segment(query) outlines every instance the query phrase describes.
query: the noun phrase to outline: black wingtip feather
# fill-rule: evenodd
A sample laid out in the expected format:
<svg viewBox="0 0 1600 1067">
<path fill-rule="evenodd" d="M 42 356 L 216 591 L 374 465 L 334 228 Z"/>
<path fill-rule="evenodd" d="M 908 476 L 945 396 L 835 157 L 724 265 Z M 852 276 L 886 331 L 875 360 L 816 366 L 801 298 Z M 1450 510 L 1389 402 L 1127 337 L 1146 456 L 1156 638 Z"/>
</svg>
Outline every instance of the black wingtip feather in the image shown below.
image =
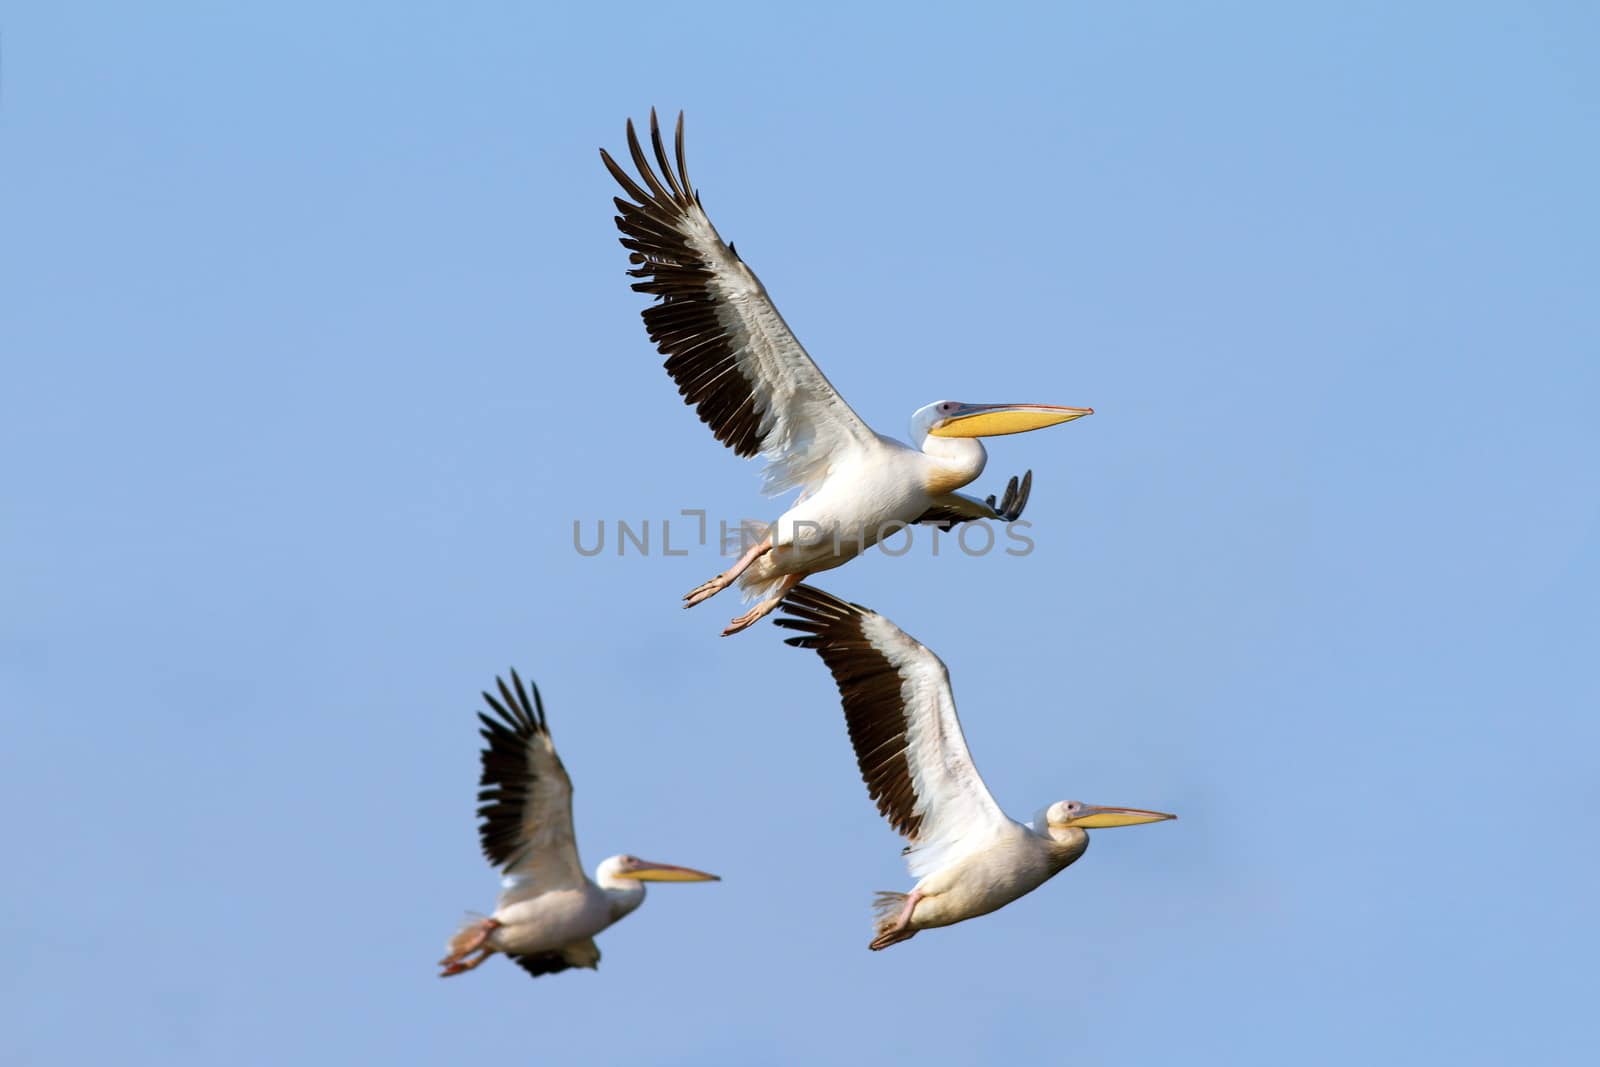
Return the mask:
<svg viewBox="0 0 1600 1067">
<path fill-rule="evenodd" d="M 706 258 L 693 242 L 704 238 L 705 218 L 690 218 L 690 212 L 701 211 L 699 194 L 690 183 L 684 160 L 683 114 L 680 110 L 674 140 L 674 160 L 668 159 L 656 112 L 651 109 L 651 148 L 667 184 L 654 172 L 631 118 L 625 123 L 630 156 L 638 172 L 638 180 L 623 170 L 607 152 L 601 155 L 609 171 L 635 203 L 616 198 L 618 227 L 629 250 L 633 290 L 655 297 L 658 302 L 642 311 L 646 328 L 685 400 L 713 431 L 715 437 L 743 457 L 755 456 L 766 447 L 761 427 L 766 420 L 767 407 L 756 399 L 755 383 L 739 368 L 736 355 L 740 337 L 723 324 L 722 299 L 713 289 L 719 266 Z"/>
<path fill-rule="evenodd" d="M 694 194 L 686 169 L 684 146 L 684 112 L 680 109 L 677 119 L 675 134 L 675 154 L 679 175 L 684 189 L 698 204 L 698 195 Z"/>
<path fill-rule="evenodd" d="M 575 966 L 568 962 L 560 951 L 535 954 L 514 954 L 509 957 L 513 962 L 531 976 L 536 977 L 562 972 Z"/>
<path fill-rule="evenodd" d="M 482 697 L 493 713 L 476 712 L 484 745 L 480 752 L 481 771 L 477 796 L 480 842 L 484 856 L 499 869 L 515 864 L 525 849 L 520 837 L 524 811 L 533 783 L 528 756 L 528 746 L 534 737 L 548 734 L 547 721 L 537 686 L 528 687 L 514 668 L 509 671 L 510 684 L 501 676 L 495 678 L 497 694 L 483 690 Z"/>
<path fill-rule="evenodd" d="M 674 201 L 681 201 L 684 197 L 684 193 L 672 168 L 667 159 L 655 110 L 652 106 L 651 113 L 651 134 L 652 148 L 657 164 L 671 189 Z"/>
<path fill-rule="evenodd" d="M 922 821 L 906 755 L 906 715 L 900 675 L 884 654 L 867 636 L 863 626 L 872 609 L 842 600 L 817 588 L 799 584 L 786 595 L 779 608 L 789 614 L 774 620 L 780 628 L 802 631 L 802 635 L 785 639 L 785 645 L 816 650 L 834 678 L 839 691 L 848 730 L 862 778 L 881 813 L 896 830 L 915 841 Z"/>
</svg>

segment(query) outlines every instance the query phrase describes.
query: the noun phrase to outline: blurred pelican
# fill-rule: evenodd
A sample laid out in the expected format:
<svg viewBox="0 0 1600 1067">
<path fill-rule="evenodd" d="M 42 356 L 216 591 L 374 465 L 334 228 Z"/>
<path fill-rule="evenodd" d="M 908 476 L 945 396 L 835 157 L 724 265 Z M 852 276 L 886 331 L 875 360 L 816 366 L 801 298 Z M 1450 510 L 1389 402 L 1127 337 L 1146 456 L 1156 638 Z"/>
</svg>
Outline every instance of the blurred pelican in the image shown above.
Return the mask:
<svg viewBox="0 0 1600 1067">
<path fill-rule="evenodd" d="M 905 850 L 909 872 L 919 880 L 910 893 L 878 893 L 876 935 L 868 947 L 876 951 L 910 938 L 923 929 L 945 926 L 992 912 L 1032 891 L 1079 858 L 1089 846 L 1087 831 L 1173 819 L 1174 815 L 1132 808 L 1091 806 L 1077 801 L 1060 801 L 1042 810 L 1030 824 L 1015 822 L 1000 809 L 976 770 L 962 734 L 946 669 L 941 660 L 883 616 L 803 584 L 786 595 L 777 625 L 804 633 L 786 643 L 818 651 L 836 680 L 861 773 L 881 813 L 910 844 Z"/>
<path fill-rule="evenodd" d="M 717 234 L 686 174 L 681 112 L 676 126 L 675 166 L 668 159 L 653 110 L 650 131 L 657 176 L 629 120 L 626 137 L 639 182 L 601 149 L 602 160 L 631 199 L 614 199 L 637 290 L 658 299 L 642 312 L 645 323 L 686 403 L 740 456 L 765 455 L 765 490 L 770 496 L 800 487 L 802 495 L 773 525 L 757 532 L 734 565 L 684 596 L 690 608 L 737 581 L 757 606 L 728 625 L 725 636 L 746 628 L 774 609 L 788 590 L 809 574 L 839 566 L 908 524 L 931 523 L 947 529 L 957 522 L 996 518 L 1011 522 L 1021 514 L 1032 480 L 1012 478 L 1000 503 L 956 493 L 983 472 L 987 453 L 978 438 L 1026 432 L 1080 418 L 1093 410 L 1035 404 L 974 404 L 940 400 L 912 415 L 910 446 L 874 432 L 845 402 L 794 337 L 754 273 Z"/>
<path fill-rule="evenodd" d="M 459 974 L 477 967 L 496 952 L 504 953 L 534 977 L 577 967 L 596 969 L 601 955 L 592 938 L 640 906 L 645 897 L 645 881 L 691 882 L 719 880 L 717 876 L 688 868 L 644 861 L 630 855 L 611 856 L 599 865 L 591 882 L 581 868 L 574 836 L 571 805 L 572 785 L 552 742 L 536 686 L 530 703 L 527 690 L 514 670 L 511 686 L 496 678 L 500 698 L 482 694 L 496 717 L 479 712 L 485 746 L 481 753 L 479 829 L 483 853 L 503 873 L 502 890 L 492 917 L 469 920 L 451 940 L 440 977 Z"/>
</svg>

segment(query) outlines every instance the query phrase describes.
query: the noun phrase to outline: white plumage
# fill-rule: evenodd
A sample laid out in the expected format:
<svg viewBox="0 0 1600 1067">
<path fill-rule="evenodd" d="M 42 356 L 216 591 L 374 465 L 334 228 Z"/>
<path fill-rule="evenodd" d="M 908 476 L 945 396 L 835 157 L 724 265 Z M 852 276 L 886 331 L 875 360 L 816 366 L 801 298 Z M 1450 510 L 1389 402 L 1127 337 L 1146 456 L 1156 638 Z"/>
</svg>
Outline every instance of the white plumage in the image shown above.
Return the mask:
<svg viewBox="0 0 1600 1067">
<path fill-rule="evenodd" d="M 906 864 L 918 882 L 909 893 L 879 893 L 877 934 L 869 946 L 877 950 L 912 937 L 921 929 L 948 925 L 991 912 L 1037 888 L 1082 855 L 1088 844 L 1087 829 L 1167 820 L 1176 816 L 1141 809 L 1093 807 L 1074 801 L 1051 804 L 1032 825 L 1011 820 L 998 806 L 975 767 L 960 726 L 947 671 L 941 660 L 885 617 L 803 584 L 786 594 L 777 626 L 802 632 L 786 643 L 818 651 L 836 680 L 861 774 L 882 815 L 907 839 Z"/>
<path fill-rule="evenodd" d="M 730 624 L 724 634 L 739 632 L 776 607 L 783 594 L 806 575 L 841 565 L 906 524 L 929 523 L 944 526 L 983 518 L 1015 520 L 1026 504 L 1032 475 L 1012 479 L 999 503 L 956 493 L 983 473 L 987 455 L 977 437 L 1022 432 L 1079 418 L 1091 409 L 1033 405 L 978 405 L 944 401 L 922 407 L 913 418 L 910 446 L 877 433 L 852 410 L 795 338 L 757 277 L 713 226 L 687 176 L 680 114 L 670 161 L 653 111 L 650 130 L 654 168 L 629 121 L 626 136 L 637 179 L 601 150 L 605 164 L 630 199 L 614 199 L 637 290 L 657 298 L 642 316 L 683 398 L 722 441 L 743 457 L 761 454 L 768 460 L 763 485 L 770 495 L 799 488 L 802 496 L 729 569 L 684 596 L 690 607 L 737 581 L 759 605 Z"/>
<path fill-rule="evenodd" d="M 534 976 L 580 967 L 595 969 L 601 956 L 593 937 L 640 906 L 645 896 L 644 881 L 709 881 L 717 877 L 693 869 L 645 861 L 629 855 L 612 856 L 600 864 L 592 881 L 582 871 L 573 828 L 571 781 L 555 749 L 537 687 L 530 693 L 514 670 L 509 684 L 497 677 L 498 695 L 482 694 L 493 714 L 479 713 L 485 747 L 481 753 L 479 832 L 484 855 L 502 874 L 502 887 L 493 916 L 469 919 L 451 940 L 441 976 L 452 976 L 477 967 L 495 953 L 503 953 Z"/>
</svg>

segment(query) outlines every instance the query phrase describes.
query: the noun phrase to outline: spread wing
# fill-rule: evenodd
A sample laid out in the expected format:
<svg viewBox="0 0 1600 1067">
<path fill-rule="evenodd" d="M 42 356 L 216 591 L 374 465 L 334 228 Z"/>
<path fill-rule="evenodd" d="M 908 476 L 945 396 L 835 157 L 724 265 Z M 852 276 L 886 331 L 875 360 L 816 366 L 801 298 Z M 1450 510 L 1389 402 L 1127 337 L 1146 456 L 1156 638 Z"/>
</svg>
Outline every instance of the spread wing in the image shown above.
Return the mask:
<svg viewBox="0 0 1600 1067">
<path fill-rule="evenodd" d="M 498 695 L 482 694 L 494 714 L 478 713 L 485 746 L 482 751 L 478 816 L 482 849 L 487 859 L 504 873 L 507 895 L 523 895 L 517 891 L 532 888 L 539 891 L 582 885 L 585 881 L 575 841 L 572 816 L 572 785 L 548 732 L 544 710 L 536 686 L 530 703 L 528 690 L 513 669 L 510 686 L 497 677 Z"/>
<path fill-rule="evenodd" d="M 802 584 L 785 596 L 776 625 L 803 633 L 786 643 L 818 651 L 840 689 L 847 725 L 863 778 L 882 815 L 910 842 L 906 863 L 914 876 L 921 877 L 1012 825 L 987 789 L 973 763 L 958 720 L 946 668 L 936 655 L 881 615 Z"/>
<path fill-rule="evenodd" d="M 654 110 L 649 131 L 659 177 L 644 152 L 630 119 L 627 125 L 628 148 L 642 185 L 601 149 L 603 162 L 631 199 L 615 198 L 622 245 L 630 251 L 632 288 L 657 298 L 642 314 L 645 324 L 681 394 L 718 438 L 740 456 L 767 456 L 766 489 L 771 494 L 799 486 L 813 486 L 826 475 L 831 458 L 853 449 L 879 447 L 876 435 L 848 406 L 793 335 L 757 277 L 719 236 L 689 181 L 684 160 L 682 114 L 676 123 L 675 164 L 667 158 Z"/>
<path fill-rule="evenodd" d="M 986 519 L 997 519 L 1004 522 L 1014 522 L 1022 515 L 1031 491 L 1032 471 L 1028 470 L 1019 482 L 1016 476 L 1011 477 L 999 502 L 993 494 L 981 501 L 973 497 L 958 493 L 945 494 L 916 520 L 920 524 L 931 524 L 946 532 L 962 522 Z"/>
</svg>

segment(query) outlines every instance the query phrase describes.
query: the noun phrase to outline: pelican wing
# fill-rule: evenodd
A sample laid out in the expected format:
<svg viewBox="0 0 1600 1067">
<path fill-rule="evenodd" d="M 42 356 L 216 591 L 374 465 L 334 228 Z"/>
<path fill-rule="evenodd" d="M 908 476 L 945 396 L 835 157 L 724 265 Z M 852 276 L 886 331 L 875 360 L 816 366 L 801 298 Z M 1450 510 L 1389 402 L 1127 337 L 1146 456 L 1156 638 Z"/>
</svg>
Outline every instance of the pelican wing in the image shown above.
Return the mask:
<svg viewBox="0 0 1600 1067">
<path fill-rule="evenodd" d="M 572 784 L 551 740 L 537 686 L 530 701 L 527 689 L 513 669 L 510 684 L 497 677 L 498 697 L 487 692 L 482 695 L 495 715 L 479 712 L 485 746 L 482 750 L 478 816 L 482 848 L 486 858 L 506 875 L 507 896 L 524 895 L 527 889 L 544 890 L 582 885 L 585 881 L 576 846 L 572 815 Z"/>
<path fill-rule="evenodd" d="M 558 973 L 573 967 L 559 951 L 536 954 L 520 954 L 511 956 L 512 961 L 527 972 L 530 976 L 535 977 Z"/>
<path fill-rule="evenodd" d="M 603 162 L 631 199 L 614 198 L 620 214 L 615 220 L 632 263 L 633 289 L 657 297 L 642 313 L 650 338 L 666 358 L 665 366 L 685 399 L 717 437 L 741 456 L 766 455 L 766 491 L 773 494 L 798 486 L 811 486 L 825 477 L 831 457 L 853 449 L 877 447 L 877 435 L 852 411 L 795 338 L 755 274 L 718 235 L 689 181 L 684 162 L 682 113 L 675 129 L 675 167 L 666 154 L 654 110 L 650 129 L 653 152 L 660 175 L 651 167 L 630 120 L 627 125 L 628 147 L 643 186 L 601 149 Z"/>
<path fill-rule="evenodd" d="M 1032 471 L 1028 470 L 1020 481 L 1015 475 L 1010 479 L 1004 492 L 999 500 L 992 494 L 983 501 L 965 494 L 955 493 L 946 494 L 936 499 L 935 503 L 916 520 L 920 524 L 931 524 L 946 532 L 961 523 L 987 519 L 996 519 L 1006 522 L 1016 521 L 1024 510 L 1031 491 Z"/>
<path fill-rule="evenodd" d="M 981 845 L 1011 823 L 990 794 L 973 763 L 960 726 L 946 668 L 940 659 L 882 615 L 801 584 L 785 596 L 777 625 L 803 633 L 786 643 L 816 650 L 830 669 L 840 690 L 847 726 L 862 775 L 880 812 L 910 843 L 906 859 L 912 874 L 920 877 L 942 866 L 951 857 Z"/>
<path fill-rule="evenodd" d="M 512 955 L 510 959 L 533 977 L 557 973 L 576 967 L 597 969 L 601 954 L 592 938 L 555 950 L 541 953 Z"/>
</svg>

